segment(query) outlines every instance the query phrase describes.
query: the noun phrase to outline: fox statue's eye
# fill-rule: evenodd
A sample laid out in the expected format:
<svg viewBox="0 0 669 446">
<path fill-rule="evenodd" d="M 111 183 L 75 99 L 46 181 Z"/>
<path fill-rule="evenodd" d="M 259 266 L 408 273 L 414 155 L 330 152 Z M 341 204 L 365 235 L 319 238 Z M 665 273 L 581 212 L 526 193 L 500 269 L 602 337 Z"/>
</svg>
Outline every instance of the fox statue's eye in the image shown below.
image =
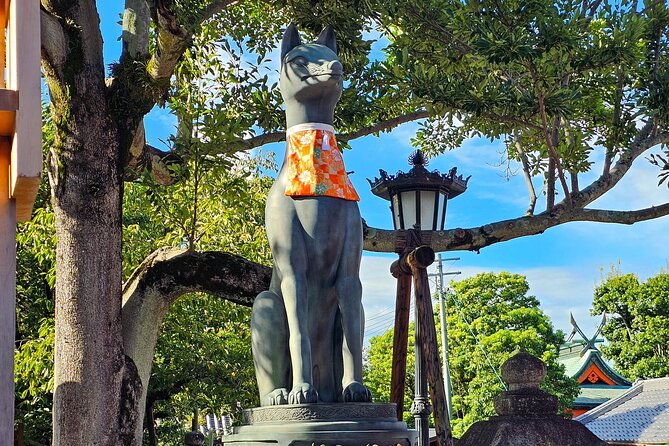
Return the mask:
<svg viewBox="0 0 669 446">
<path fill-rule="evenodd" d="M 302 57 L 296 57 L 296 58 L 291 60 L 290 63 L 293 64 L 299 65 L 306 66 L 308 65 L 308 61 L 306 58 Z"/>
</svg>

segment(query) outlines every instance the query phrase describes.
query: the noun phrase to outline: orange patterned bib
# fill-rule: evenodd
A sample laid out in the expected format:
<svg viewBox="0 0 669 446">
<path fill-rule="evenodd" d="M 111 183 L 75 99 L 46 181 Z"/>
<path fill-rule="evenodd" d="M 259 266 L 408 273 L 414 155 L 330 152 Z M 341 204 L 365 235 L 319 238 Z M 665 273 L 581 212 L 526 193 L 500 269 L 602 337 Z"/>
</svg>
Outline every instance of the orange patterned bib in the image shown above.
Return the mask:
<svg viewBox="0 0 669 446">
<path fill-rule="evenodd" d="M 288 181 L 286 186 L 285 195 L 290 196 L 328 196 L 353 201 L 360 201 L 359 197 L 346 173 L 342 156 L 337 146 L 333 127 L 327 124 L 315 123 L 307 123 L 294 126 L 287 130 L 287 141 L 288 147 L 286 160 L 288 172 Z"/>
</svg>

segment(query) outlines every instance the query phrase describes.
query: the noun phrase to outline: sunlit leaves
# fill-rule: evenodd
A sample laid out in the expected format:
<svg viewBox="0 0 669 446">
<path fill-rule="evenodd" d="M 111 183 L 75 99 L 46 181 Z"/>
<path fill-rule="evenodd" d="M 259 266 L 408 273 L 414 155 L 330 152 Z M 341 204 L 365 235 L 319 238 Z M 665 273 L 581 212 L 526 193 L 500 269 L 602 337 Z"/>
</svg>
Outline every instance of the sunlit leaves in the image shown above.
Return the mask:
<svg viewBox="0 0 669 446">
<path fill-rule="evenodd" d="M 607 313 L 609 317 L 602 333 L 610 343 L 601 348 L 605 357 L 614 361 L 618 370 L 631 380 L 663 377 L 669 375 L 669 291 L 669 274 L 661 273 L 641 283 L 634 274 L 622 274 L 615 268 L 595 290 L 592 313 L 596 314 Z"/>
<path fill-rule="evenodd" d="M 605 3 L 592 10 L 585 9 L 583 2 L 571 0 L 444 2 L 437 0 L 425 0 L 416 2 L 389 1 L 379 2 L 380 14 L 377 19 L 386 29 L 391 42 L 384 68 L 394 76 L 399 89 L 418 98 L 436 117 L 426 123 L 413 142 L 428 152 L 437 153 L 459 147 L 466 138 L 479 136 L 511 142 L 521 141 L 526 153 L 537 160 L 533 174 L 544 173 L 548 155 L 546 133 L 538 130 L 545 127 L 564 168 L 573 173 L 589 171 L 591 150 L 603 150 L 614 156 L 629 148 L 640 124 L 654 118 L 659 126 L 668 126 L 667 112 L 669 77 L 668 33 L 669 15 L 664 2 L 656 2 L 643 9 L 634 10 L 635 2 Z M 449 126 L 433 125 L 448 120 Z"/>
</svg>

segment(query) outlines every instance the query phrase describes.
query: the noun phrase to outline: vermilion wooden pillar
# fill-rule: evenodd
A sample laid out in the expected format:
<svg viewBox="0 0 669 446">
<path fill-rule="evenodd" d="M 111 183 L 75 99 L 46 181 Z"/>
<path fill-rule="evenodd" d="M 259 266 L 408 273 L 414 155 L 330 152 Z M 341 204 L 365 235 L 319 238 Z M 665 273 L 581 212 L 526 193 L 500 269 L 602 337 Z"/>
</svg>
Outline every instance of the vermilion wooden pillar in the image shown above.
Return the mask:
<svg viewBox="0 0 669 446">
<path fill-rule="evenodd" d="M 8 139 L 0 137 L 0 445 L 13 445 L 14 405 L 14 342 L 15 320 L 15 297 L 16 253 L 15 248 L 16 222 L 15 201 L 10 198 L 9 188 L 10 182 L 10 143 Z"/>
</svg>

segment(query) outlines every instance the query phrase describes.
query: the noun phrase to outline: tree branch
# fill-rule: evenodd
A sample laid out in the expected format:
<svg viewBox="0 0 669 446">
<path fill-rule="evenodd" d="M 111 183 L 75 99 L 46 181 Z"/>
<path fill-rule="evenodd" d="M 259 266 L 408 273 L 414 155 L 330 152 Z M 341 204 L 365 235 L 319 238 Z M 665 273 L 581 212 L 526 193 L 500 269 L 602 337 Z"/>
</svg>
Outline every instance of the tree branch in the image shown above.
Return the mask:
<svg viewBox="0 0 669 446">
<path fill-rule="evenodd" d="M 125 284 L 123 290 L 122 325 L 122 334 L 125 354 L 133 360 L 143 385 L 140 397 L 139 407 L 144 407 L 155 347 L 161 324 L 172 302 L 185 293 L 196 292 L 206 292 L 245 306 L 250 306 L 258 293 L 269 288 L 271 268 L 254 263 L 237 256 L 220 252 L 203 252 L 187 251 L 176 248 L 162 248 L 151 254 L 135 271 Z M 135 438 L 141 439 L 142 423 L 140 419 L 135 429 Z"/>
<path fill-rule="evenodd" d="M 200 13 L 197 21 L 199 25 L 200 24 L 210 19 L 217 14 L 223 11 L 227 7 L 238 2 L 237 0 L 218 0 L 214 1 Z"/>
<path fill-rule="evenodd" d="M 552 210 L 555 205 L 555 161 L 553 157 L 549 156 L 548 163 L 548 167 L 545 175 L 546 177 L 546 210 L 548 211 Z"/>
<path fill-rule="evenodd" d="M 140 59 L 148 56 L 149 44 L 149 27 L 151 19 L 150 15 L 150 11 L 147 0 L 126 0 L 122 23 L 123 31 L 122 35 L 123 47 L 123 54 L 127 55 L 133 59 Z"/>
<path fill-rule="evenodd" d="M 168 6 L 169 2 L 164 1 L 152 2 L 157 5 L 153 11 L 153 18 L 155 41 L 155 49 L 151 55 L 148 54 L 148 10 L 146 0 L 126 0 L 126 8 L 124 16 L 124 41 L 123 51 L 118 64 L 113 72 L 114 76 L 108 86 L 109 96 L 115 120 L 122 136 L 120 144 L 124 157 L 123 161 L 125 166 L 129 161 L 129 151 L 141 124 L 143 118 L 159 100 L 165 96 L 178 63 L 191 42 L 192 37 L 202 22 L 232 3 L 231 1 L 215 1 L 207 8 L 191 23 L 186 26 L 180 25 L 177 16 Z"/>
<path fill-rule="evenodd" d="M 145 143 L 143 126 L 139 125 L 131 146 L 128 164 L 131 169 L 127 173 L 125 179 L 130 182 L 136 178 L 138 172 L 148 169 L 161 184 L 171 184 L 171 180 L 167 166 L 170 162 L 180 162 L 175 156 L 170 156 L 170 152 L 163 152 Z M 347 142 L 371 134 L 388 131 L 402 124 L 429 117 L 428 111 L 421 110 L 381 121 L 352 132 L 338 134 L 337 139 L 342 142 Z M 267 144 L 285 141 L 285 131 L 277 131 L 263 134 L 234 142 L 227 146 L 221 148 L 218 152 L 227 154 L 250 150 Z"/>
<path fill-rule="evenodd" d="M 512 116 L 501 115 L 491 112 L 487 111 L 483 111 L 480 115 L 491 120 L 503 123 L 514 124 L 530 129 L 541 132 L 543 131 L 543 127 L 539 126 L 528 121 L 516 118 Z"/>
<path fill-rule="evenodd" d="M 532 182 L 532 176 L 530 170 L 529 162 L 526 154 L 522 148 L 522 146 L 518 140 L 516 140 L 515 145 L 518 152 L 519 157 L 521 161 L 522 169 L 528 191 L 530 201 L 528 208 L 525 213 L 528 217 L 534 214 L 537 198 L 534 186 Z"/>
<path fill-rule="evenodd" d="M 540 234 L 552 227 L 569 222 L 580 221 L 626 224 L 632 224 L 669 215 L 669 202 L 658 206 L 632 211 L 620 211 L 593 209 L 568 208 L 563 204 L 558 205 L 552 212 L 547 211 L 532 217 L 526 216 L 467 229 L 458 228 L 445 231 L 439 231 L 431 235 L 431 246 L 436 251 L 451 251 L 462 250 L 477 251 L 493 244 L 526 236 Z M 395 241 L 398 231 L 387 230 L 365 227 L 364 250 L 378 252 L 395 252 Z"/>
<path fill-rule="evenodd" d="M 375 123 L 375 124 L 370 125 L 353 132 L 338 135 L 338 139 L 342 140 L 342 142 L 346 142 L 352 140 L 371 134 L 374 134 L 390 130 L 400 125 L 417 120 L 427 118 L 429 115 L 428 111 L 423 110 L 411 113 Z"/>
<path fill-rule="evenodd" d="M 337 134 L 338 141 L 346 142 L 372 134 L 388 131 L 402 124 L 429 117 L 428 111 L 421 110 L 381 121 L 352 132 Z M 237 141 L 227 148 L 226 152 L 232 152 L 250 150 L 266 144 L 283 141 L 285 140 L 285 131 L 268 133 Z"/>
<path fill-rule="evenodd" d="M 551 134 L 549 132 L 548 117 L 545 106 L 544 93 L 540 87 L 537 72 L 529 61 L 526 66 L 532 78 L 538 102 L 540 116 L 542 121 L 542 127 L 545 141 L 549 155 L 553 160 L 557 169 L 558 177 L 562 186 L 564 195 L 568 203 L 571 203 L 571 196 L 566 181 L 560 158 L 556 150 L 559 139 L 560 118 L 556 116 Z"/>
<path fill-rule="evenodd" d="M 654 122 L 650 120 L 643 128 L 638 131 L 637 135 L 628 149 L 622 153 L 618 160 L 608 173 L 604 173 L 596 180 L 579 192 L 572 195 L 572 199 L 575 206 L 582 208 L 591 203 L 615 186 L 623 177 L 631 167 L 635 159 L 649 149 L 656 145 L 669 142 L 669 132 L 658 133 L 657 128 Z"/>
</svg>

